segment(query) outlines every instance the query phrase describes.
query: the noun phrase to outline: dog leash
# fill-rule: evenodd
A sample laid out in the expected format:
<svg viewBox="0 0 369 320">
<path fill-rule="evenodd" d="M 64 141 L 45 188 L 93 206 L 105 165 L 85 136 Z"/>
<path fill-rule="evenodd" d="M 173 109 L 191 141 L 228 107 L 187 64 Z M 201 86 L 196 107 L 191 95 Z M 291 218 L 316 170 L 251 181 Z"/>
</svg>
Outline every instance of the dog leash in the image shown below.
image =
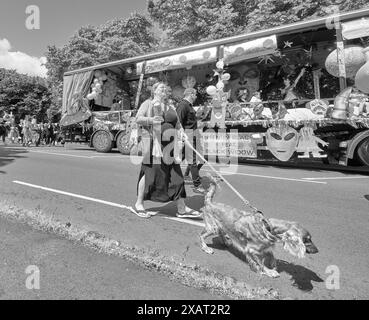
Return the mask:
<svg viewBox="0 0 369 320">
<path fill-rule="evenodd" d="M 253 211 L 258 212 L 260 212 L 257 208 L 251 205 L 249 201 L 244 198 L 236 188 L 232 186 L 230 182 L 226 179 L 225 179 L 223 175 L 214 168 L 193 146 L 189 141 L 189 139 L 185 132 L 185 131 L 180 121 L 179 122 L 180 117 L 178 115 L 177 110 L 175 107 L 174 110 L 177 116 L 178 122 L 182 130 L 185 141 L 184 141 L 190 148 L 193 151 L 198 155 L 201 160 L 209 166 L 214 173 L 224 181 L 227 185 L 241 200 L 246 206 L 250 207 Z"/>
<path fill-rule="evenodd" d="M 213 167 L 210 162 L 207 161 L 192 145 L 189 141 L 187 136 L 183 130 L 183 133 L 185 137 L 185 144 L 198 155 L 200 159 L 206 163 L 216 175 L 222 179 L 227 185 L 242 201 L 246 206 L 250 207 L 253 211 L 258 212 L 259 210 L 255 207 L 251 205 L 249 201 L 244 198 L 236 188 L 232 186 L 232 185 L 228 180 L 224 178 L 224 176 Z"/>
</svg>

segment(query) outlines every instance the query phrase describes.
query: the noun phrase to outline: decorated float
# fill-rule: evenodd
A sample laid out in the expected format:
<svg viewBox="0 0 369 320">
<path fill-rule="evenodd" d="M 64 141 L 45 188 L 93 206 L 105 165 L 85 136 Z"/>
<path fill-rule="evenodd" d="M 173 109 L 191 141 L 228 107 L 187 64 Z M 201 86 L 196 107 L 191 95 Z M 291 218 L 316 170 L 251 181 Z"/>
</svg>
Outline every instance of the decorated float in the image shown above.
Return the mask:
<svg viewBox="0 0 369 320">
<path fill-rule="evenodd" d="M 63 111 L 62 126 L 78 125 L 85 131 L 90 130 L 90 144 L 101 152 L 106 152 L 117 146 L 122 153 L 128 153 L 137 140 L 137 128 L 134 122 L 134 114 L 139 106 L 149 95 L 149 90 L 155 81 L 165 81 L 172 89 L 172 99 L 177 102 L 182 98 L 185 88 L 196 88 L 199 96 L 194 106 L 199 116 L 199 124 L 203 131 L 202 142 L 207 157 L 236 157 L 241 161 L 253 160 L 294 161 L 322 161 L 326 163 L 346 165 L 353 163 L 369 166 L 369 17 L 369 9 L 361 10 L 275 28 L 128 59 L 117 61 L 66 73 L 64 80 Z"/>
</svg>

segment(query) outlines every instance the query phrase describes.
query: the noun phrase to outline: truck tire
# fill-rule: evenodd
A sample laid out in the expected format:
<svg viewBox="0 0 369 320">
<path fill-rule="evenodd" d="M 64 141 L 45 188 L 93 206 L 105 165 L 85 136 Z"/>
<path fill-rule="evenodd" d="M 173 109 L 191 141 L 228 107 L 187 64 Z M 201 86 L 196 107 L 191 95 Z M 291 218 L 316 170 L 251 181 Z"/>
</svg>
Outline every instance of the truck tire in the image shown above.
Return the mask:
<svg viewBox="0 0 369 320">
<path fill-rule="evenodd" d="M 119 150 L 121 154 L 125 155 L 129 155 L 130 153 L 130 133 L 123 132 L 119 134 L 116 141 L 118 150 Z"/>
<path fill-rule="evenodd" d="M 93 137 L 92 144 L 95 149 L 97 152 L 106 153 L 111 151 L 112 147 L 112 139 L 109 133 L 105 131 L 99 131 L 95 133 Z"/>
<path fill-rule="evenodd" d="M 359 143 L 359 144 L 357 148 L 357 157 L 358 159 L 363 165 L 368 166 L 369 166 L 369 136 Z"/>
</svg>

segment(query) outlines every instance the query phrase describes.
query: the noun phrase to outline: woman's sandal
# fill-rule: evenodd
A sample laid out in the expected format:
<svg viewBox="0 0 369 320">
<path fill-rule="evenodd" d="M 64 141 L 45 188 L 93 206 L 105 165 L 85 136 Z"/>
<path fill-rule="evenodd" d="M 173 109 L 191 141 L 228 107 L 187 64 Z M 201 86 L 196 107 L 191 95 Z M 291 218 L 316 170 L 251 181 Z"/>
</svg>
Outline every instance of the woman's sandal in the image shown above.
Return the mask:
<svg viewBox="0 0 369 320">
<path fill-rule="evenodd" d="M 200 218 L 202 217 L 202 213 L 193 209 L 189 209 L 191 210 L 187 211 L 184 213 L 177 212 L 176 216 L 179 218 Z"/>
<path fill-rule="evenodd" d="M 150 218 L 152 215 L 144 209 L 142 210 L 141 208 L 140 210 L 136 208 L 136 207 L 135 205 L 132 209 L 132 212 L 136 214 L 138 216 L 142 218 Z"/>
</svg>

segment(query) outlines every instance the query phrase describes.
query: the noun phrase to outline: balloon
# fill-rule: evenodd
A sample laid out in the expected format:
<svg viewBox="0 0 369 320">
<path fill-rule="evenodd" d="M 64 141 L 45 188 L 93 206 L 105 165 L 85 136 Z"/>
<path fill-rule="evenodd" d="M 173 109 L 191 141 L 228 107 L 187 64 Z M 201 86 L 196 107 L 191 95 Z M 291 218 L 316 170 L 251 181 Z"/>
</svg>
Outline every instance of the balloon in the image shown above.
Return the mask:
<svg viewBox="0 0 369 320">
<path fill-rule="evenodd" d="M 98 89 L 101 89 L 102 85 L 99 83 L 98 83 L 94 86 Z"/>
<path fill-rule="evenodd" d="M 219 60 L 216 64 L 217 69 L 223 69 L 224 68 L 224 64 L 223 60 Z"/>
<path fill-rule="evenodd" d="M 87 95 L 87 99 L 90 100 L 92 100 L 96 98 L 97 96 L 97 94 L 95 93 L 91 93 Z"/>
<path fill-rule="evenodd" d="M 349 46 L 344 49 L 346 74 L 346 78 L 354 78 L 357 72 L 365 63 L 365 56 L 363 52 L 363 48 L 359 46 Z M 340 76 L 339 70 L 339 66 L 337 60 L 337 50 L 332 51 L 326 59 L 325 64 L 326 70 L 332 75 L 336 77 Z"/>
<path fill-rule="evenodd" d="M 214 86 L 208 86 L 206 90 L 207 94 L 211 95 L 211 96 L 216 94 L 217 92 L 217 88 Z"/>
<path fill-rule="evenodd" d="M 227 81 L 230 80 L 230 76 L 231 77 L 229 73 L 224 73 L 221 78 L 223 81 Z"/>
<path fill-rule="evenodd" d="M 95 78 L 94 80 L 94 84 L 95 84 L 99 83 L 99 79 Z"/>
<path fill-rule="evenodd" d="M 368 94 L 369 92 L 369 47 L 363 50 L 363 52 L 366 57 L 367 62 L 359 69 L 356 75 L 355 80 L 355 86 L 361 91 Z"/>
<path fill-rule="evenodd" d="M 224 87 L 225 86 L 223 82 L 221 81 L 219 81 L 216 86 L 217 89 L 222 90 Z"/>
</svg>

